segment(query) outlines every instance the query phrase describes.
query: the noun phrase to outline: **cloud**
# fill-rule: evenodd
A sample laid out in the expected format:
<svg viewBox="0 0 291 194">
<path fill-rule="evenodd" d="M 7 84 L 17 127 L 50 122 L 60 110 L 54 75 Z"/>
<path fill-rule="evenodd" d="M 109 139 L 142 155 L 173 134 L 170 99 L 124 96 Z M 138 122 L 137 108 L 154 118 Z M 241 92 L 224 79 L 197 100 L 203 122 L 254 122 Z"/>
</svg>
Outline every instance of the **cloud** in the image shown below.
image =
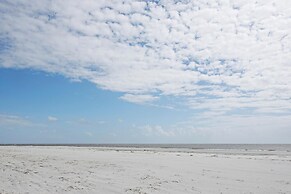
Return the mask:
<svg viewBox="0 0 291 194">
<path fill-rule="evenodd" d="M 6 114 L 0 114 L 0 129 L 20 129 L 24 128 L 33 127 L 44 128 L 45 126 L 44 124 L 35 122 L 30 119 L 26 117 L 19 116 Z"/>
<path fill-rule="evenodd" d="M 221 114 L 213 115 L 213 111 L 208 113 L 205 113 L 193 118 L 185 123 L 181 123 L 174 127 L 179 127 L 189 132 L 194 136 L 198 134 L 208 136 L 208 140 L 212 143 L 221 143 L 225 142 L 232 143 L 288 143 L 291 135 L 290 126 L 291 115 L 271 115 L 257 114 L 256 116 L 245 114 L 235 114 L 231 115 Z"/>
<path fill-rule="evenodd" d="M 185 143 L 185 142 L 190 143 L 286 143 L 290 142 L 291 133 L 290 128 L 291 115 L 266 115 L 258 114 L 254 116 L 246 114 L 237 114 L 227 115 L 223 112 L 218 112 L 208 111 L 176 123 L 170 123 L 162 125 L 153 125 L 131 126 L 143 136 L 154 139 L 157 138 L 167 140 L 166 142 L 171 142 L 174 136 L 174 142 Z"/>
<path fill-rule="evenodd" d="M 145 125 L 147 126 L 142 126 L 138 128 L 142 130 L 142 131 L 145 136 L 158 136 L 171 137 L 177 135 L 174 132 L 174 131 L 167 130 L 163 129 L 164 128 L 158 125 L 153 126 L 149 125 Z"/>
<path fill-rule="evenodd" d="M 287 0 L 275 1 L 271 0 L 229 1 L 107 1 L 56 1 L 42 0 L 35 2 L 16 0 L 12 2 L 3 1 L 0 5 L 1 16 L 0 43 L 0 67 L 11 68 L 29 68 L 63 75 L 72 80 L 87 80 L 95 84 L 100 88 L 123 93 L 122 100 L 140 104 L 155 102 L 157 105 L 162 97 L 177 97 L 191 108 L 218 111 L 229 111 L 242 108 L 251 108 L 267 113 L 275 111 L 290 114 L 291 105 L 290 101 L 291 93 L 291 14 L 289 9 L 291 2 Z"/>
<path fill-rule="evenodd" d="M 88 131 L 87 132 L 86 130 L 85 135 L 92 137 L 93 137 L 93 133 Z"/>
<path fill-rule="evenodd" d="M 126 94 L 122 96 L 121 95 L 120 99 L 130 102 L 140 104 L 152 102 L 158 99 L 158 97 L 150 95 L 136 95 L 130 94 Z"/>
<path fill-rule="evenodd" d="M 51 122 L 56 121 L 59 119 L 56 117 L 52 116 L 48 116 L 48 121 L 53 121 Z"/>
<path fill-rule="evenodd" d="M 118 123 L 123 123 L 125 121 L 123 119 L 119 118 L 117 120 Z"/>
<path fill-rule="evenodd" d="M 13 115 L 6 115 L 0 114 L 0 125 L 5 126 L 27 126 L 31 124 L 31 123 L 28 119 Z"/>
</svg>

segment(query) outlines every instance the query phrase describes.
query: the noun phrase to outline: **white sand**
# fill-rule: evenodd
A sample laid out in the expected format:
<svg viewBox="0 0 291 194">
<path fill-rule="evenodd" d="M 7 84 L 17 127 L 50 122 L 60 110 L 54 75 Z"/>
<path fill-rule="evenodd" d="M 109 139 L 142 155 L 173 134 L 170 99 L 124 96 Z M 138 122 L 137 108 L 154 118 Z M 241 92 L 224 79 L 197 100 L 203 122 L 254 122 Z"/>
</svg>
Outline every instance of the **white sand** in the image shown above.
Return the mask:
<svg viewBox="0 0 291 194">
<path fill-rule="evenodd" d="M 56 147 L 0 147 L 0 193 L 98 193 L 102 194 L 111 193 L 226 193 L 234 194 L 241 193 L 284 194 L 291 194 L 291 152 L 260 152 L 226 151 L 212 151 L 192 150 L 193 153 L 170 151 L 159 149 L 153 149 L 149 151 L 143 151 L 143 149 L 100 148 Z"/>
</svg>

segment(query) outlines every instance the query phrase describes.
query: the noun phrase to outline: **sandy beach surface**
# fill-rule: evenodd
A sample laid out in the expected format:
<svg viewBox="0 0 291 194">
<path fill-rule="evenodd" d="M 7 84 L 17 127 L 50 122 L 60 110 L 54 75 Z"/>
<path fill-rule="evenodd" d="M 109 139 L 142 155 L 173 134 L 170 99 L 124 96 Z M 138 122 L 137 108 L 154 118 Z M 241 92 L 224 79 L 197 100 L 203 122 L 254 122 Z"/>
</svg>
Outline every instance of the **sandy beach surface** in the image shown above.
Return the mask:
<svg viewBox="0 0 291 194">
<path fill-rule="evenodd" d="M 236 150 L 190 150 L 130 148 L 71 147 L 61 146 L 0 146 L 0 194 L 25 193 L 97 193 L 103 194 L 112 193 L 207 193 L 225 193 L 234 194 L 238 193 L 285 194 L 291 194 L 291 153 L 286 151 L 258 151 Z"/>
</svg>

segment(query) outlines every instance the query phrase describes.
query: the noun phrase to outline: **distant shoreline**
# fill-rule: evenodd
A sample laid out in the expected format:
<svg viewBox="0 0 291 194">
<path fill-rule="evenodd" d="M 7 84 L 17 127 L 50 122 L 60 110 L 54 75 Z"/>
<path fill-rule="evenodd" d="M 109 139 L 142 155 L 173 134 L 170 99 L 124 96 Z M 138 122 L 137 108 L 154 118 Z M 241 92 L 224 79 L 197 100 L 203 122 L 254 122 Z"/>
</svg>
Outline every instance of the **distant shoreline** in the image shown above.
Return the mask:
<svg viewBox="0 0 291 194">
<path fill-rule="evenodd" d="M 193 150 L 233 150 L 266 151 L 284 151 L 291 152 L 291 144 L 0 144 L 0 146 L 49 146 L 56 147 L 60 146 L 65 147 L 83 147 L 106 148 L 134 148 L 139 149 L 143 148 L 148 149 L 173 149 L 178 150 L 182 149 Z"/>
</svg>

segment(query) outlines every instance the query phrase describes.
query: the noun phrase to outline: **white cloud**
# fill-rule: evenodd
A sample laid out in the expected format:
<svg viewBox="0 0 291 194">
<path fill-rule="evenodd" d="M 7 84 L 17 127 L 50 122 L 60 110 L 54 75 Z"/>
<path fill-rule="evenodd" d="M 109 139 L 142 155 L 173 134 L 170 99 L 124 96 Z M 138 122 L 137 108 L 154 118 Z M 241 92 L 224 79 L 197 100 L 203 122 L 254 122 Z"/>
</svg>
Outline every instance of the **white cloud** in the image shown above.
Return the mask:
<svg viewBox="0 0 291 194">
<path fill-rule="evenodd" d="M 187 142 L 188 143 L 289 143 L 291 134 L 290 127 L 291 115 L 263 115 L 259 114 L 255 116 L 239 114 L 227 115 L 222 112 L 216 112 L 210 111 L 197 115 L 182 122 L 171 123 L 163 125 L 155 125 L 133 126 L 140 134 L 154 139 L 156 137 L 165 139 L 171 142 L 173 136 L 175 138 L 175 142 L 183 143 Z"/>
<path fill-rule="evenodd" d="M 152 102 L 158 99 L 158 97 L 150 95 L 136 95 L 130 94 L 126 94 L 122 96 L 121 95 L 120 99 L 130 102 L 140 104 Z"/>
<path fill-rule="evenodd" d="M 87 132 L 86 130 L 85 135 L 92 137 L 93 137 L 93 133 L 88 131 Z"/>
<path fill-rule="evenodd" d="M 19 116 L 6 114 L 0 114 L 0 129 L 20 129 L 30 127 L 34 127 L 43 128 L 46 126 L 43 124 L 34 122 L 30 119 L 26 117 Z"/>
<path fill-rule="evenodd" d="M 11 126 L 9 125 L 18 126 L 26 126 L 31 124 L 31 123 L 28 119 L 13 115 L 6 115 L 0 114 L 0 125 L 5 126 Z"/>
<path fill-rule="evenodd" d="M 48 121 L 57 121 L 59 119 L 56 117 L 52 116 L 48 116 Z"/>
<path fill-rule="evenodd" d="M 288 143 L 290 138 L 291 133 L 290 129 L 290 125 L 291 115 L 265 115 L 257 114 L 256 116 L 246 115 L 240 115 L 236 114 L 232 115 L 219 114 L 215 115 L 211 112 L 200 115 L 184 124 L 179 124 L 178 126 L 187 131 L 193 133 L 193 135 L 198 134 L 208 135 L 208 140 L 212 143 L 221 143 L 225 142 L 232 143 Z"/>
<path fill-rule="evenodd" d="M 142 126 L 138 128 L 142 130 L 143 135 L 148 136 L 162 136 L 169 137 L 177 135 L 174 132 L 174 131 L 167 130 L 163 129 L 164 128 L 158 125 L 153 126 L 149 125 L 145 125 L 147 126 Z"/>
<path fill-rule="evenodd" d="M 0 67 L 15 68 L 30 68 L 63 75 L 73 80 L 85 79 L 104 89 L 123 92 L 121 99 L 140 104 L 153 102 L 158 103 L 161 96 L 173 96 L 183 98 L 191 108 L 220 111 L 251 107 L 260 111 L 270 111 L 290 113 L 291 105 L 290 101 L 291 93 L 291 14 L 290 10 L 291 2 L 287 0 L 214 1 L 160 1 L 159 3 L 139 1 L 55 1 L 41 0 L 36 2 L 16 0 L 12 2 L 0 2 L 1 17 L 0 43 L 6 45 L 0 49 Z"/>
</svg>

